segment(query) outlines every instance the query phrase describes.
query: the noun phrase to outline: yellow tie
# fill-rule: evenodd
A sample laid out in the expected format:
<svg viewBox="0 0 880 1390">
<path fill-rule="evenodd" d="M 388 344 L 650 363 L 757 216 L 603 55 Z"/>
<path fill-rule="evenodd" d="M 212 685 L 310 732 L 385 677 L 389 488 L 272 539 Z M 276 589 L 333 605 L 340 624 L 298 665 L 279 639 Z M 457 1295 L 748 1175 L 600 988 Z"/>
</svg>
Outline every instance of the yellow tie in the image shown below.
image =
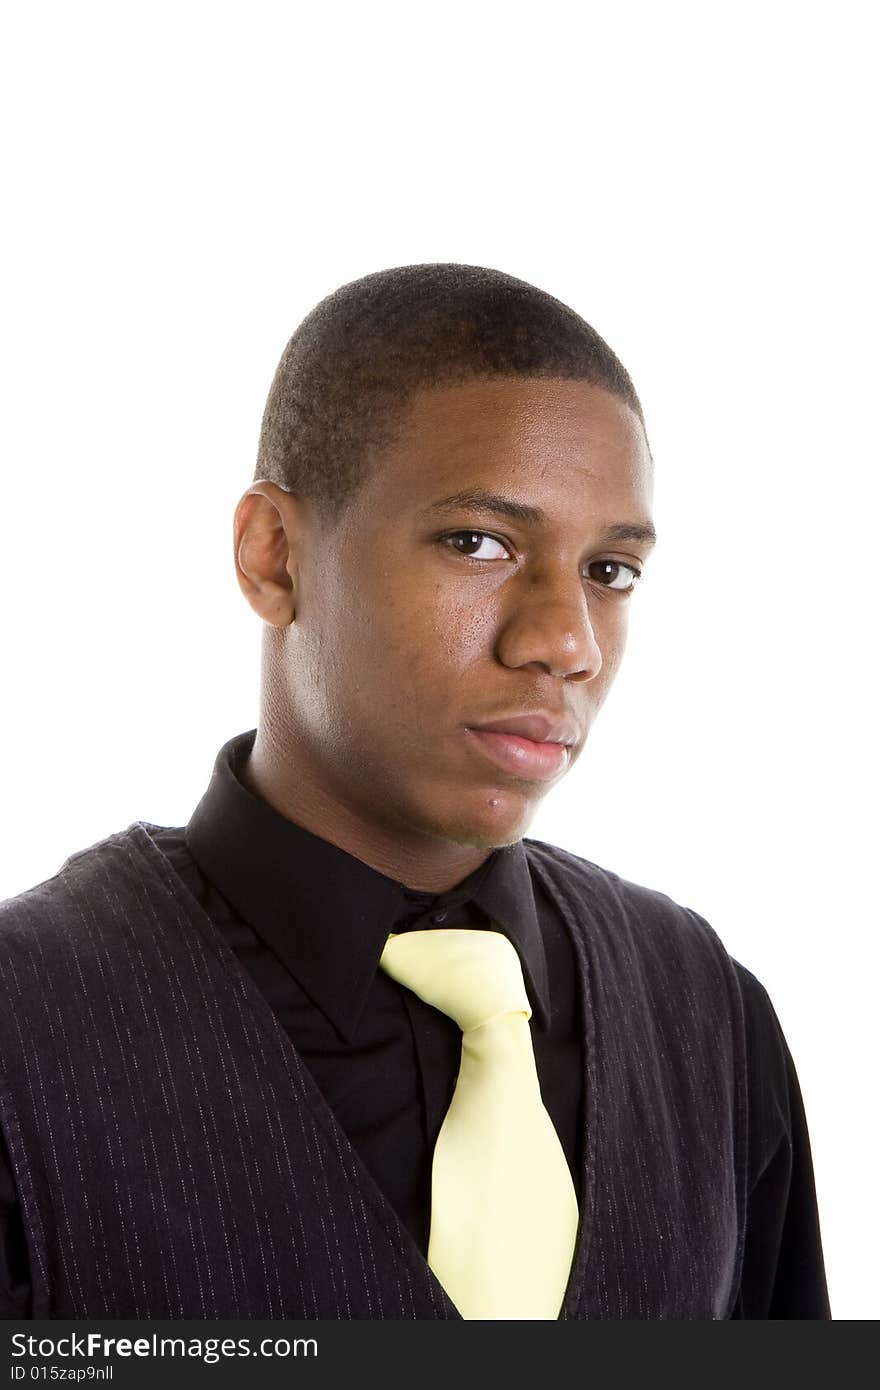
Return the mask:
<svg viewBox="0 0 880 1390">
<path fill-rule="evenodd" d="M 463 1031 L 461 1062 L 453 1098 L 438 1136 L 433 1159 L 428 1263 L 465 1319 L 557 1319 L 569 1277 L 578 1223 L 578 1204 L 567 1161 L 541 1098 L 529 1026 L 531 1012 L 517 951 L 507 937 L 495 930 L 450 929 L 390 934 L 379 964 L 393 978 L 454 1019 Z"/>
</svg>

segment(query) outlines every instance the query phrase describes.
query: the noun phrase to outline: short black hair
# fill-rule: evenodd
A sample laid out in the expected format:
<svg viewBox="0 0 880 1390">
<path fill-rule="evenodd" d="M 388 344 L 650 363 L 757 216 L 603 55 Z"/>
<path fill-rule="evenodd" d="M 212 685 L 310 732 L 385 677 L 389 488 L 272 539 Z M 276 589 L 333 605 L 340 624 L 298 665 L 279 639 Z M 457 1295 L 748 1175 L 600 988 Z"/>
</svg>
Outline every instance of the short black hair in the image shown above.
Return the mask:
<svg viewBox="0 0 880 1390">
<path fill-rule="evenodd" d="M 302 321 L 285 348 L 270 388 L 263 418 L 255 474 L 311 501 L 326 524 L 338 520 L 384 449 L 390 445 L 415 393 L 421 389 L 456 384 L 475 378 L 538 376 L 581 380 L 604 387 L 626 401 L 644 425 L 643 411 L 627 371 L 600 335 L 567 305 L 532 284 L 497 270 L 457 263 L 424 263 L 386 269 L 349 282 L 322 300 Z"/>
</svg>

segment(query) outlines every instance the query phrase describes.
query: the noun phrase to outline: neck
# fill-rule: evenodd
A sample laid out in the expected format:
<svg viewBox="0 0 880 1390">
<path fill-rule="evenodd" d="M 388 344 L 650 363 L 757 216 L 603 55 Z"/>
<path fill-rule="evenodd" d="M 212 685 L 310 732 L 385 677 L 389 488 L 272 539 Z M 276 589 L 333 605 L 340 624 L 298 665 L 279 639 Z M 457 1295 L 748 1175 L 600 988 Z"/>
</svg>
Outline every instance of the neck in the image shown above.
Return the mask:
<svg viewBox="0 0 880 1390">
<path fill-rule="evenodd" d="M 391 811 L 385 824 L 358 813 L 357 806 L 328 787 L 310 758 L 307 749 L 296 746 L 291 758 L 291 744 L 285 740 L 285 756 L 273 742 L 271 736 L 261 725 L 249 757 L 239 770 L 239 779 L 246 789 L 270 805 L 277 813 L 349 853 L 372 868 L 416 891 L 442 893 L 456 886 L 487 859 L 495 847 L 468 845 L 428 835 L 405 823 L 395 821 Z"/>
</svg>

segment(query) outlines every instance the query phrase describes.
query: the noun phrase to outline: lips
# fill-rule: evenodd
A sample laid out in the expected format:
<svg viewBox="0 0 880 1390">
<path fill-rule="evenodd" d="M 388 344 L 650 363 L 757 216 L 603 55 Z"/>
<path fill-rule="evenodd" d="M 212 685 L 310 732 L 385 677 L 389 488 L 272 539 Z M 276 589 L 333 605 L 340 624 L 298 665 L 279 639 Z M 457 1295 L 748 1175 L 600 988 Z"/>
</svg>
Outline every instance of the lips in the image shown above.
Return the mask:
<svg viewBox="0 0 880 1390">
<path fill-rule="evenodd" d="M 482 757 L 489 760 L 498 768 L 520 778 L 533 781 L 548 781 L 560 775 L 569 764 L 571 754 L 569 745 L 553 741 L 538 741 L 508 732 L 489 730 L 483 727 L 466 727 L 465 732 L 470 739 L 472 747 Z"/>
<path fill-rule="evenodd" d="M 513 714 L 491 721 L 467 726 L 481 731 L 510 734 L 539 744 L 553 743 L 571 746 L 578 742 L 579 729 L 571 719 L 563 715 L 555 715 L 543 711 L 534 713 Z"/>
</svg>

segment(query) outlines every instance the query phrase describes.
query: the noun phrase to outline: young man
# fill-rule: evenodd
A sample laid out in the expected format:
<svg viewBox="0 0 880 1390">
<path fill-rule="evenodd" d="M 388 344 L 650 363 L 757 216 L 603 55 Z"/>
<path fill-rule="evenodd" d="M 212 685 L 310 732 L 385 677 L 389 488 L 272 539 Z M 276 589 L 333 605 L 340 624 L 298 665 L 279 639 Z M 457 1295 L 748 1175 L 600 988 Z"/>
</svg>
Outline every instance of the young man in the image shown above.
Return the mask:
<svg viewBox="0 0 880 1390">
<path fill-rule="evenodd" d="M 284 351 L 266 406 L 255 478 L 235 510 L 237 580 L 265 629 L 259 726 L 221 748 L 210 784 L 184 829 L 138 823 L 71 857 L 56 876 L 0 908 L 2 1297 L 9 1316 L 185 1318 L 441 1318 L 687 1319 L 830 1318 L 807 1128 L 793 1064 L 767 993 L 696 913 L 556 847 L 524 837 L 539 801 L 574 766 L 623 656 L 628 606 L 652 544 L 652 463 L 639 402 L 627 373 L 602 339 L 571 309 L 520 279 L 477 267 L 439 264 L 394 268 L 344 286 L 309 314 Z"/>
</svg>

